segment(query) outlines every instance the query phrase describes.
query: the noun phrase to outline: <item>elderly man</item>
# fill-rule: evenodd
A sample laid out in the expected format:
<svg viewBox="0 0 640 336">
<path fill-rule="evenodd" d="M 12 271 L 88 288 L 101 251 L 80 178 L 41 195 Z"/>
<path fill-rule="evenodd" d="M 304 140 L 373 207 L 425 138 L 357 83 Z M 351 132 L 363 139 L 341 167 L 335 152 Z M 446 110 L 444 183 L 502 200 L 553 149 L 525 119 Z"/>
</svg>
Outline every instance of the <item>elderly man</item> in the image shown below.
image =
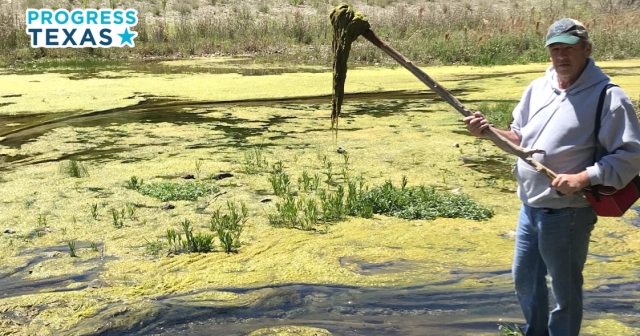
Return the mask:
<svg viewBox="0 0 640 336">
<path fill-rule="evenodd" d="M 544 76 L 533 81 L 526 89 L 514 111 L 510 130 L 493 129 L 510 141 L 525 148 L 545 150 L 544 154 L 534 154 L 534 158 L 559 175 L 552 181 L 519 158 L 515 171 L 518 187 L 517 193 L 522 203 L 518 220 L 513 267 L 516 294 L 527 323 L 525 330 L 526 336 L 577 336 L 580 332 L 583 310 L 583 269 L 587 256 L 591 234 L 598 216 L 580 191 L 587 186 L 599 184 L 621 188 L 640 172 L 640 128 L 632 103 L 627 95 L 617 85 L 608 89 L 605 97 L 599 134 L 595 135 L 594 127 L 599 96 L 610 80 L 590 58 L 593 47 L 585 27 L 576 20 L 565 18 L 552 24 L 548 31 L 545 44 L 552 63 Z M 464 119 L 470 133 L 483 138 L 482 130 L 490 126 L 480 112 Z M 552 293 L 557 304 L 549 315 L 548 289 L 546 279 L 547 273 L 550 277 Z M 595 150 L 601 147 L 605 155 L 598 155 L 597 163 L 593 161 Z M 597 138 L 599 146 L 594 145 Z"/>
</svg>

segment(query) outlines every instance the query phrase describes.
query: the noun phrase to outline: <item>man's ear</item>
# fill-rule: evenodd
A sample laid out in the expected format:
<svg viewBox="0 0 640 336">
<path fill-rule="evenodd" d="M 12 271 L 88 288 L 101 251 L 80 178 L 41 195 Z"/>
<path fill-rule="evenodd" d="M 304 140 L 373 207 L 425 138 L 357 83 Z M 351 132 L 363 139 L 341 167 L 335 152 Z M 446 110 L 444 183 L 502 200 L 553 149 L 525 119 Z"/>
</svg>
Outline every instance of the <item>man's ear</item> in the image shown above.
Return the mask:
<svg viewBox="0 0 640 336">
<path fill-rule="evenodd" d="M 584 47 L 586 49 L 586 53 L 588 57 L 591 56 L 592 52 L 592 47 L 591 43 L 586 42 L 588 41 L 583 41 Z"/>
</svg>

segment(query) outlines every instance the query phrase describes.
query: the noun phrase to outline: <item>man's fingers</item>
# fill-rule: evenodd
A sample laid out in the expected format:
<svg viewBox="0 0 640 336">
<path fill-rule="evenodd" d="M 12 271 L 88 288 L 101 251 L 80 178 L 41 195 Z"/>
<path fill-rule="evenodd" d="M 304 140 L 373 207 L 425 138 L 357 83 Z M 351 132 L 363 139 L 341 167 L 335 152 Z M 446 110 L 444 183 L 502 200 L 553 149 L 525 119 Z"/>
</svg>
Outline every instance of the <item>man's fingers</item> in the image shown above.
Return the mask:
<svg viewBox="0 0 640 336">
<path fill-rule="evenodd" d="M 483 130 L 490 126 L 488 122 L 480 112 L 476 112 L 472 115 L 462 118 L 465 123 L 468 131 L 477 136 L 482 136 Z"/>
</svg>

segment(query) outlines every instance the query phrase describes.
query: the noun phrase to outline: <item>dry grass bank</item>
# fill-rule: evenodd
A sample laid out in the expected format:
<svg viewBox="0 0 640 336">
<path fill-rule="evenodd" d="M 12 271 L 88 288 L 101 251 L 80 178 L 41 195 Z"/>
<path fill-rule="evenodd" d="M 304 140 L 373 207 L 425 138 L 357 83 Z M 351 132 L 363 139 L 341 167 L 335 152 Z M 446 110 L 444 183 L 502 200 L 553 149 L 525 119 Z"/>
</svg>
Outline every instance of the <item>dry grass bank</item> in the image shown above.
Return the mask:
<svg viewBox="0 0 640 336">
<path fill-rule="evenodd" d="M 117 1 L 61 1 L 25 0 L 20 3 L 4 1 L 0 8 L 0 59 L 6 64 L 44 58 L 91 58 L 110 59 L 163 57 L 176 58 L 207 55 L 227 55 L 250 54 L 259 56 L 262 61 L 330 65 L 331 28 L 328 22 L 328 13 L 337 1 L 304 0 L 274 1 L 259 0 L 245 1 L 236 0 L 210 1 L 191 0 Z M 548 58 L 541 46 L 548 25 L 560 17 L 569 16 L 585 22 L 590 29 L 596 46 L 595 55 L 596 59 L 622 59 L 640 56 L 640 27 L 636 24 L 640 15 L 637 0 L 603 0 L 550 2 L 544 1 L 416 1 L 370 0 L 351 2 L 357 10 L 368 15 L 375 32 L 410 59 L 421 64 L 468 64 L 483 65 L 521 63 L 544 61 Z M 91 49 L 82 50 L 62 49 L 30 49 L 22 15 L 26 6 L 55 8 L 96 7 L 136 8 L 142 15 L 135 48 Z M 352 51 L 351 61 L 359 63 L 391 63 L 391 59 L 366 42 L 358 42 Z"/>
</svg>

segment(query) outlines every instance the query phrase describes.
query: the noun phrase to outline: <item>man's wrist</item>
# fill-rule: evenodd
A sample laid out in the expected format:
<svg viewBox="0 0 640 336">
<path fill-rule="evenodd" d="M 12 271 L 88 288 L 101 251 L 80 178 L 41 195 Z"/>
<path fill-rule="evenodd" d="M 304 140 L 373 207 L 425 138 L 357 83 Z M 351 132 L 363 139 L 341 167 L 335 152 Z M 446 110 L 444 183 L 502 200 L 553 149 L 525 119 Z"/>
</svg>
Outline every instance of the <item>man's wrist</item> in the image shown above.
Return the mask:
<svg viewBox="0 0 640 336">
<path fill-rule="evenodd" d="M 585 170 L 578 174 L 579 179 L 580 183 L 580 187 L 581 189 L 587 187 L 591 185 L 591 183 L 589 175 L 587 171 Z"/>
</svg>

